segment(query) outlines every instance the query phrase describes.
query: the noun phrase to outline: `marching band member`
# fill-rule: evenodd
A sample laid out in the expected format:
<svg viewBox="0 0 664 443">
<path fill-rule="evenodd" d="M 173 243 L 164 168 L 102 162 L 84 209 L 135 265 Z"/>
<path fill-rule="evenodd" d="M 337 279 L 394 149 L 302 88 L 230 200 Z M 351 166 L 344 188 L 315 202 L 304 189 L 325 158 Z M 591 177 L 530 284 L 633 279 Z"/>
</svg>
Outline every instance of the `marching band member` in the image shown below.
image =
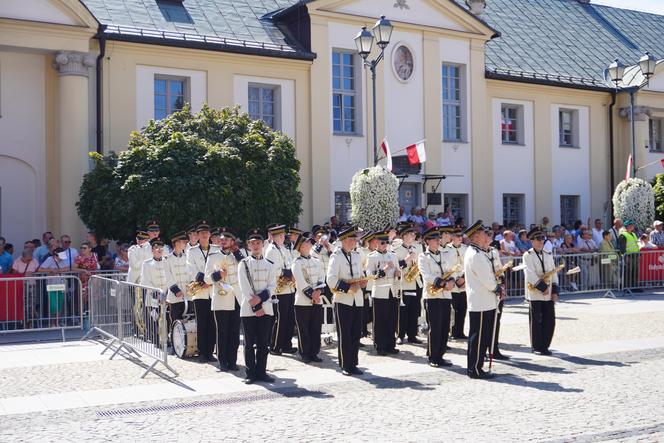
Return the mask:
<svg viewBox="0 0 664 443">
<path fill-rule="evenodd" d="M 551 355 L 549 348 L 553 337 L 555 326 L 555 303 L 558 299 L 559 292 L 557 272 L 548 279 L 543 278 L 545 273 L 550 272 L 556 267 L 552 254 L 543 251 L 545 234 L 539 227 L 534 227 L 527 235 L 533 247 L 523 254 L 523 261 L 526 266 L 526 299 L 529 303 L 529 321 L 532 352 L 541 355 Z"/>
<path fill-rule="evenodd" d="M 287 230 L 288 237 L 285 242 L 285 245 L 291 254 L 293 260 L 295 260 L 299 255 L 295 247 L 295 243 L 300 235 L 305 232 L 295 227 L 288 227 Z"/>
<path fill-rule="evenodd" d="M 273 241 L 266 249 L 265 258 L 275 266 L 276 284 L 275 293 L 279 301 L 276 311 L 276 318 L 273 326 L 270 345 L 270 352 L 274 355 L 280 355 L 284 352 L 289 354 L 297 352 L 292 343 L 293 333 L 295 324 L 294 313 L 295 285 L 291 269 L 292 263 L 292 256 L 290 251 L 284 246 L 286 225 L 274 225 L 267 230 Z"/>
<path fill-rule="evenodd" d="M 189 298 L 186 294 L 187 286 L 190 280 L 186 254 L 184 252 L 187 242 L 187 234 L 183 231 L 177 233 L 171 237 L 171 242 L 173 246 L 173 251 L 166 261 L 167 281 L 168 290 L 167 299 L 169 306 L 169 327 L 177 320 L 182 320 L 185 312 L 189 310 Z"/>
<path fill-rule="evenodd" d="M 332 253 L 327 271 L 327 283 L 334 293 L 334 303 L 336 326 L 339 340 L 338 347 L 339 364 L 342 370 L 342 374 L 348 376 L 352 374 L 361 375 L 362 371 L 357 368 L 358 360 L 359 342 L 362 330 L 361 319 L 363 301 L 362 287 L 366 286 L 366 282 L 356 281 L 361 276 L 361 270 L 359 254 L 354 251 L 357 243 L 357 229 L 351 226 L 339 232 L 339 239 L 342 246 Z"/>
<path fill-rule="evenodd" d="M 326 272 L 329 266 L 330 256 L 334 250 L 334 246 L 330 242 L 330 236 L 327 230 L 323 227 L 319 225 L 313 225 L 311 232 L 316 243 L 312 249 L 311 255 L 321 261 L 323 268 Z M 325 279 L 326 285 L 323 292 L 323 296 L 326 301 L 325 303 L 331 303 L 333 297 L 329 285 Z M 328 324 L 335 322 L 333 313 L 331 309 L 324 313 L 325 323 Z"/>
<path fill-rule="evenodd" d="M 251 384 L 257 381 L 271 382 L 275 380 L 266 374 L 266 369 L 273 312 L 273 304 L 268 302 L 274 292 L 276 281 L 275 267 L 266 259 L 262 257 L 263 243 L 263 237 L 258 229 L 251 229 L 245 238 L 251 254 L 240 262 L 238 272 L 239 287 L 242 295 L 241 312 L 241 318 L 244 334 L 244 352 L 246 371 L 245 384 Z"/>
<path fill-rule="evenodd" d="M 240 342 L 240 305 L 242 301 L 242 296 L 238 284 L 238 263 L 245 258 L 237 248 L 233 251 L 235 244 L 235 235 L 226 228 L 217 228 L 218 243 L 222 249 L 210 254 L 205 269 L 205 283 L 212 285 L 211 308 L 213 312 L 216 331 L 217 357 L 220 371 L 238 370 L 237 361 L 237 355 Z"/>
<path fill-rule="evenodd" d="M 490 249 L 492 238 L 480 220 L 466 229 L 465 233 L 469 238 L 471 242 L 464 257 L 464 272 L 466 280 L 470 326 L 468 342 L 467 359 L 467 374 L 470 378 L 481 379 L 493 378 L 493 374 L 482 369 L 486 352 L 491 345 L 494 319 L 498 303 L 498 298 L 504 298 L 505 294 L 504 288 L 496 276 L 497 269 Z"/>
<path fill-rule="evenodd" d="M 360 256 L 362 275 L 367 275 L 367 269 L 368 255 L 375 251 L 378 245 L 378 241 L 375 236 L 375 232 L 369 230 L 361 237 L 357 249 Z M 373 285 L 373 281 L 369 281 L 364 289 L 362 289 L 364 299 L 364 303 L 362 311 L 362 337 L 369 337 L 368 325 L 373 322 L 373 315 L 371 299 L 371 292 Z M 360 342 L 358 346 L 362 347 L 365 345 Z"/>
<path fill-rule="evenodd" d="M 212 229 L 210 236 L 210 243 L 220 249 L 221 249 L 222 245 L 220 229 L 219 227 Z"/>
<path fill-rule="evenodd" d="M 205 282 L 205 268 L 210 254 L 218 251 L 217 247 L 209 243 L 210 235 L 210 227 L 207 221 L 202 220 L 197 226 L 196 231 L 198 235 L 199 242 L 197 246 L 189 249 L 187 253 L 187 259 L 189 270 L 190 280 L 195 281 L 194 290 L 189 295 L 193 301 L 196 319 L 197 329 L 197 341 L 199 353 L 199 362 L 214 361 L 213 354 L 215 343 L 214 337 L 215 331 L 214 322 L 214 318 L 211 312 L 211 286 Z"/>
<path fill-rule="evenodd" d="M 373 334 L 374 344 L 378 355 L 396 354 L 400 351 L 396 347 L 396 338 L 399 304 L 399 300 L 395 283 L 400 276 L 398 261 L 395 254 L 387 251 L 390 231 L 386 230 L 374 234 L 378 244 L 377 249 L 368 255 L 366 270 L 367 274 L 375 277 L 371 292 L 373 307 Z"/>
<path fill-rule="evenodd" d="M 196 231 L 196 225 L 192 225 L 186 232 L 188 239 L 188 241 L 185 248 L 185 253 L 186 253 L 192 248 L 196 247 L 198 244 L 198 234 Z"/>
<path fill-rule="evenodd" d="M 452 242 L 447 246 L 455 260 L 455 264 L 459 264 L 462 268 L 452 276 L 455 280 L 455 285 L 452 291 L 452 305 L 454 312 L 454 321 L 451 330 L 451 337 L 457 340 L 468 338 L 464 333 L 465 320 L 467 309 L 467 301 L 465 287 L 465 281 L 463 267 L 464 258 L 467 247 L 463 242 L 463 232 L 460 226 L 454 229 Z"/>
<path fill-rule="evenodd" d="M 495 332 L 493 334 L 494 339 L 493 350 L 493 360 L 510 360 L 509 356 L 502 354 L 499 348 L 499 337 L 502 314 L 505 298 L 501 298 L 498 302 L 494 328 Z M 490 250 L 495 269 L 498 270 L 503 266 L 498 249 L 490 246 Z M 500 276 L 498 279 L 499 284 L 507 291 L 504 280 L 505 276 Z"/>
<path fill-rule="evenodd" d="M 318 259 L 311 256 L 311 250 L 316 241 L 307 233 L 301 233 L 293 244 L 294 250 L 300 254 L 294 261 L 292 269 L 296 284 L 295 303 L 295 318 L 298 337 L 298 347 L 303 363 L 323 362 L 319 355 L 321 344 L 321 332 L 323 319 L 322 292 L 325 286 L 325 274 L 322 264 Z"/>
<path fill-rule="evenodd" d="M 166 260 L 163 255 L 164 245 L 163 241 L 156 236 L 149 241 L 151 248 L 151 257 L 142 264 L 140 281 L 141 285 L 163 290 L 165 293 L 168 289 L 167 280 Z M 154 291 L 140 290 L 135 295 L 142 298 L 145 292 L 144 303 L 144 320 L 146 325 L 151 324 L 147 331 L 147 339 L 155 344 L 159 343 L 159 331 L 158 327 L 160 299 L 155 297 Z"/>
<path fill-rule="evenodd" d="M 142 266 L 145 261 L 152 258 L 151 246 L 149 242 L 150 237 L 147 231 L 139 230 L 136 235 L 136 244 L 131 246 L 128 250 L 128 256 L 129 268 L 127 277 L 127 281 L 131 283 L 139 283 L 141 276 Z"/>
<path fill-rule="evenodd" d="M 394 252 L 396 255 L 401 271 L 401 284 L 402 292 L 401 296 L 404 306 L 400 306 L 398 330 L 399 344 L 403 344 L 404 340 L 407 334 L 409 343 L 422 343 L 417 337 L 418 327 L 418 320 L 421 313 L 422 288 L 423 286 L 420 274 L 418 270 L 412 277 L 408 277 L 409 271 L 413 271 L 418 265 L 418 258 L 423 249 L 421 245 L 415 241 L 416 235 L 416 229 L 413 223 L 406 223 L 399 225 L 398 233 L 402 241 L 399 243 L 395 242 Z M 412 279 L 408 281 L 407 277 Z"/>
<path fill-rule="evenodd" d="M 446 275 L 453 266 L 453 258 L 448 250 L 440 247 L 441 239 L 441 231 L 439 227 L 432 227 L 423 233 L 423 238 L 427 246 L 427 250 L 418 256 L 418 265 L 424 284 L 423 296 L 429 324 L 428 341 L 428 351 L 429 365 L 433 367 L 451 366 L 451 363 L 443 358 L 447 345 L 449 330 L 451 301 L 452 296 L 450 291 L 454 285 L 454 279 Z"/>
</svg>

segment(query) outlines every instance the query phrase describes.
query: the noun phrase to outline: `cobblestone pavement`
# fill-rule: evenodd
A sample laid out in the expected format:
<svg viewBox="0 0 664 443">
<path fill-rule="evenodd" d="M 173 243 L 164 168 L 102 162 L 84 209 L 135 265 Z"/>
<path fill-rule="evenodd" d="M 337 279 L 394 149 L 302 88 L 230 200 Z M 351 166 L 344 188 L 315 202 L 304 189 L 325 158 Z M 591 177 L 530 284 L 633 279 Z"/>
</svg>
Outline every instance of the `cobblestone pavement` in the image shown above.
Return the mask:
<svg viewBox="0 0 664 443">
<path fill-rule="evenodd" d="M 87 361 L 0 369 L 0 401 L 26 403 L 25 413 L 9 414 L 0 410 L 0 441 L 211 441 L 223 438 L 244 441 L 322 441 L 327 440 L 358 441 L 511 441 L 664 441 L 664 383 L 660 380 L 664 371 L 664 295 L 656 294 L 626 299 L 575 298 L 558 305 L 554 358 L 530 355 L 527 340 L 527 311 L 524 304 L 514 303 L 506 308 L 501 341 L 513 361 L 496 365 L 497 378 L 492 381 L 471 380 L 464 376 L 465 342 L 452 342 L 449 356 L 456 365 L 450 370 L 425 367 L 423 346 L 401 346 L 402 352 L 396 359 L 376 356 L 363 350 L 359 363 L 367 373 L 360 378 L 344 378 L 334 368 L 334 348 L 328 349 L 323 369 L 314 370 L 290 357 L 270 357 L 268 367 L 277 380 L 275 384 L 245 388 L 234 375 L 216 372 L 215 366 L 177 360 L 173 362 L 181 376 L 174 382 L 152 374 L 139 380 L 140 367 L 125 359 Z M 120 392 L 128 386 L 135 392 L 161 392 L 174 386 L 181 392 L 171 398 L 139 394 L 92 406 L 34 407 L 34 400 L 48 393 L 58 395 Z M 204 387 L 207 379 L 229 386 L 226 392 L 210 394 Z"/>
</svg>

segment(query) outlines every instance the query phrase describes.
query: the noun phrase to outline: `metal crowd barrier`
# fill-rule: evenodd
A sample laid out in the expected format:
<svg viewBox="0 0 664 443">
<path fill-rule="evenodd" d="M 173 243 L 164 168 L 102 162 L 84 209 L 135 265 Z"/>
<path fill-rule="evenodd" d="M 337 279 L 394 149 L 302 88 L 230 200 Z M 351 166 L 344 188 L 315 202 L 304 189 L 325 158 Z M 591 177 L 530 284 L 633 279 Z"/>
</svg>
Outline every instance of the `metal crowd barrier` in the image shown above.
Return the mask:
<svg viewBox="0 0 664 443">
<path fill-rule="evenodd" d="M 0 279 L 0 334 L 14 333 L 23 331 L 50 330 L 61 330 L 64 338 L 64 329 L 79 329 L 83 327 L 82 292 L 81 280 L 77 277 L 72 275 L 51 275 L 46 275 L 25 277 L 21 276 L 7 276 Z"/>
<path fill-rule="evenodd" d="M 664 287 L 664 248 L 660 249 L 643 249 L 637 254 L 625 254 L 623 257 L 622 278 L 623 290 L 628 293 L 649 289 L 660 288 Z"/>
<path fill-rule="evenodd" d="M 160 363 L 177 376 L 177 372 L 168 364 L 167 358 L 168 326 L 166 314 L 166 294 L 162 290 L 115 279 L 95 275 L 90 278 L 91 315 L 90 316 L 91 328 L 84 339 L 96 333 L 109 340 L 102 354 L 115 346 L 114 352 L 109 359 L 113 359 L 123 348 L 138 356 L 144 355 L 153 360 L 141 376 L 142 379 Z"/>
</svg>

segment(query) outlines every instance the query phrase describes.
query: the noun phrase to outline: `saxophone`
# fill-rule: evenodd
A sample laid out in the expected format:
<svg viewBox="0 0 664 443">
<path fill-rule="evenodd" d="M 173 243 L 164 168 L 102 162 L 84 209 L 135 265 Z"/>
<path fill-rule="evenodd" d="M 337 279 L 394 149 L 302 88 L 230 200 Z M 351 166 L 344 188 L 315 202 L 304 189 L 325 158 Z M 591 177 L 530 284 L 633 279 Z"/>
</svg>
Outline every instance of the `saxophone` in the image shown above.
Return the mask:
<svg viewBox="0 0 664 443">
<path fill-rule="evenodd" d="M 369 275 L 367 276 L 350 279 L 343 279 L 346 283 L 350 285 L 363 283 L 375 280 L 377 279 L 377 275 Z M 348 295 L 348 294 L 338 291 L 334 289 L 330 288 L 331 292 L 336 295 L 336 294 L 343 295 Z"/>
<path fill-rule="evenodd" d="M 460 271 L 462 268 L 461 264 L 457 264 L 448 271 L 446 272 L 440 277 L 443 281 L 447 280 L 454 274 Z M 430 295 L 436 295 L 444 290 L 444 286 L 438 287 L 433 284 L 429 284 L 427 288 Z"/>
<path fill-rule="evenodd" d="M 546 272 L 541 276 L 541 280 L 545 282 L 548 286 L 550 283 L 550 281 L 553 276 L 554 275 L 565 268 L 565 264 L 564 263 L 560 265 L 551 270 Z M 532 291 L 532 290 L 536 290 L 535 286 L 532 283 L 528 282 L 528 289 Z"/>
<path fill-rule="evenodd" d="M 408 270 L 405 274 L 404 276 L 404 280 L 409 283 L 413 282 L 416 278 L 419 273 L 419 268 L 417 263 L 415 261 Z"/>
</svg>

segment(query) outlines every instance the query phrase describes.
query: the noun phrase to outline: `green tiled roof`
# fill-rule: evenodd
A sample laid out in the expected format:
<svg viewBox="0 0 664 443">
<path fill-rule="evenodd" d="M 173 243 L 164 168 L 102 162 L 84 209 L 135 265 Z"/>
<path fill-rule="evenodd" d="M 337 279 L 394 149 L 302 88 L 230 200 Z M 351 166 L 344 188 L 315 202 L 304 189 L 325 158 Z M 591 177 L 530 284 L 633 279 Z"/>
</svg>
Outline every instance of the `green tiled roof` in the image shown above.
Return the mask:
<svg viewBox="0 0 664 443">
<path fill-rule="evenodd" d="M 635 64 L 646 50 L 659 59 L 664 58 L 664 16 L 629 10 L 584 3 L 574 0 L 487 0 L 487 8 L 480 17 L 500 32 L 501 36 L 488 42 L 486 48 L 486 69 L 488 77 L 553 83 L 581 87 L 602 88 L 606 86 L 604 82 L 604 70 L 617 57 L 625 64 Z M 456 0 L 458 4 L 464 6 L 463 0 Z"/>
</svg>

